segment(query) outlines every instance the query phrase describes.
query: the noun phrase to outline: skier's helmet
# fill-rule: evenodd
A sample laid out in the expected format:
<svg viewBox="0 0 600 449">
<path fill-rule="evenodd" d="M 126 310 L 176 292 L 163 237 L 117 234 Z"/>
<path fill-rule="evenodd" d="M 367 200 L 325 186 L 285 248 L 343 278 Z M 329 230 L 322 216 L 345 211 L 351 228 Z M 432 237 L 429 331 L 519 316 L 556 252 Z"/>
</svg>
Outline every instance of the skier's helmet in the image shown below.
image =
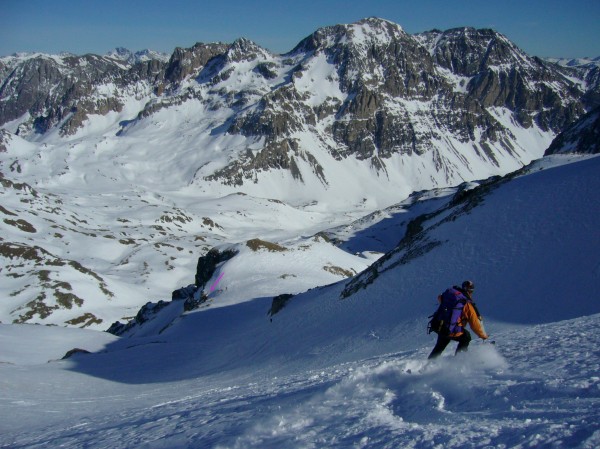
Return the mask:
<svg viewBox="0 0 600 449">
<path fill-rule="evenodd" d="M 468 280 L 466 281 L 464 281 L 462 285 L 463 290 L 467 291 L 467 292 L 471 293 L 474 291 L 475 287 L 473 282 Z"/>
</svg>

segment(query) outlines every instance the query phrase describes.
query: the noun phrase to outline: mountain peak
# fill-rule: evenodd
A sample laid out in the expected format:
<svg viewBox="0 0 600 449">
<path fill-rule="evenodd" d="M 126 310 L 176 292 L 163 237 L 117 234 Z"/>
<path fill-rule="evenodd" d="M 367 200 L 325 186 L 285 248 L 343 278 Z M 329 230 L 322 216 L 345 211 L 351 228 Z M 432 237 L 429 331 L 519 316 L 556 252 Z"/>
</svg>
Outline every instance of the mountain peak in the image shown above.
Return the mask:
<svg viewBox="0 0 600 449">
<path fill-rule="evenodd" d="M 400 31 L 404 32 L 403 28 L 398 24 L 389 20 L 373 16 L 371 17 L 365 18 L 358 21 L 351 25 L 369 26 L 375 29 L 389 29 L 391 28 Z"/>
<path fill-rule="evenodd" d="M 238 38 L 230 45 L 227 51 L 227 56 L 230 61 L 238 62 L 243 60 L 254 59 L 257 55 L 261 54 L 265 55 L 269 54 L 269 52 L 254 42 L 246 38 Z"/>
<path fill-rule="evenodd" d="M 350 24 L 343 24 L 324 27 L 319 29 L 301 41 L 290 53 L 305 52 L 310 52 L 340 46 L 371 44 L 386 43 L 398 38 L 408 36 L 404 31 L 401 26 L 388 20 L 375 17 L 369 17 Z"/>
<path fill-rule="evenodd" d="M 462 76 L 473 76 L 490 67 L 506 68 L 510 66 L 517 67 L 532 67 L 534 59 L 527 55 L 506 37 L 497 31 L 487 28 L 460 27 L 444 31 L 433 30 L 415 35 L 416 39 L 427 48 L 436 62 L 456 74 Z"/>
<path fill-rule="evenodd" d="M 116 48 L 107 53 L 105 56 L 132 64 L 154 60 L 158 60 L 166 63 L 170 58 L 170 54 L 163 53 L 148 49 L 137 51 L 134 52 L 124 47 L 116 47 Z"/>
</svg>

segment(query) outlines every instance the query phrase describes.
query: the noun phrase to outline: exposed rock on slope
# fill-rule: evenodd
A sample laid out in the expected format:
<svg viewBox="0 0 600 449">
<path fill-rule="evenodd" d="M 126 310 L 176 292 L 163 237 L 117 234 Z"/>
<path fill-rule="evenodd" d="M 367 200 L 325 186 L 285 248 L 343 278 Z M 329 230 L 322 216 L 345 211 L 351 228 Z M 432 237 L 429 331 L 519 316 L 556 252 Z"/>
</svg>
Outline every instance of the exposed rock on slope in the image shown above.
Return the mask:
<svg viewBox="0 0 600 449">
<path fill-rule="evenodd" d="M 558 135 L 546 152 L 546 155 L 561 153 L 584 153 L 595 154 L 600 153 L 600 107 L 587 114 L 575 123 L 570 126 L 562 133 Z"/>
</svg>

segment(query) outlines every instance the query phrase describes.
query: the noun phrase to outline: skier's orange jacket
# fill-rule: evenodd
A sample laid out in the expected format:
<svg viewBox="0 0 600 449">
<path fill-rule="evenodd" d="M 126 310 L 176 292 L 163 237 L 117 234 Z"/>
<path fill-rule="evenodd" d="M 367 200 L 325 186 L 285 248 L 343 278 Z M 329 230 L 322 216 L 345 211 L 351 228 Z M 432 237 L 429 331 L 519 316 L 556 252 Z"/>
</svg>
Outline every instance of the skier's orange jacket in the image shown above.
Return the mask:
<svg viewBox="0 0 600 449">
<path fill-rule="evenodd" d="M 462 313 L 459 319 L 457 324 L 460 326 L 465 327 L 467 322 L 471 328 L 479 337 L 483 339 L 489 338 L 483 328 L 480 318 L 477 313 L 469 298 L 464 305 Z M 450 333 L 448 337 L 458 337 L 465 332 Z M 442 302 L 442 297 L 440 294 L 438 297 L 438 302 Z"/>
</svg>

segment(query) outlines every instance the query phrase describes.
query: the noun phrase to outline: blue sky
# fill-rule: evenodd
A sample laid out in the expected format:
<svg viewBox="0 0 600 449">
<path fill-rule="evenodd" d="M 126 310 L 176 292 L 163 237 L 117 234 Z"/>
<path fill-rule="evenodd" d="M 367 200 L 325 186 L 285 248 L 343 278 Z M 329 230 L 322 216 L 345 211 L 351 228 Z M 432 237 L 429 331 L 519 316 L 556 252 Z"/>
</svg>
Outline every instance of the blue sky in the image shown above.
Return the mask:
<svg viewBox="0 0 600 449">
<path fill-rule="evenodd" d="M 0 0 L 0 56 L 25 51 L 53 53 L 67 51 L 77 54 L 92 53 L 103 54 L 118 46 L 139 50 L 148 48 L 169 53 L 176 47 L 190 47 L 197 42 L 231 42 L 239 37 L 245 37 L 276 53 L 288 52 L 302 39 L 320 27 L 342 23 L 351 23 L 366 17 L 376 16 L 398 23 L 410 34 L 437 28 L 442 30 L 462 26 L 492 28 L 504 34 L 529 54 L 544 57 L 600 57 L 600 0 L 476 0 L 362 0 L 278 0 L 24 0 Z"/>
</svg>

